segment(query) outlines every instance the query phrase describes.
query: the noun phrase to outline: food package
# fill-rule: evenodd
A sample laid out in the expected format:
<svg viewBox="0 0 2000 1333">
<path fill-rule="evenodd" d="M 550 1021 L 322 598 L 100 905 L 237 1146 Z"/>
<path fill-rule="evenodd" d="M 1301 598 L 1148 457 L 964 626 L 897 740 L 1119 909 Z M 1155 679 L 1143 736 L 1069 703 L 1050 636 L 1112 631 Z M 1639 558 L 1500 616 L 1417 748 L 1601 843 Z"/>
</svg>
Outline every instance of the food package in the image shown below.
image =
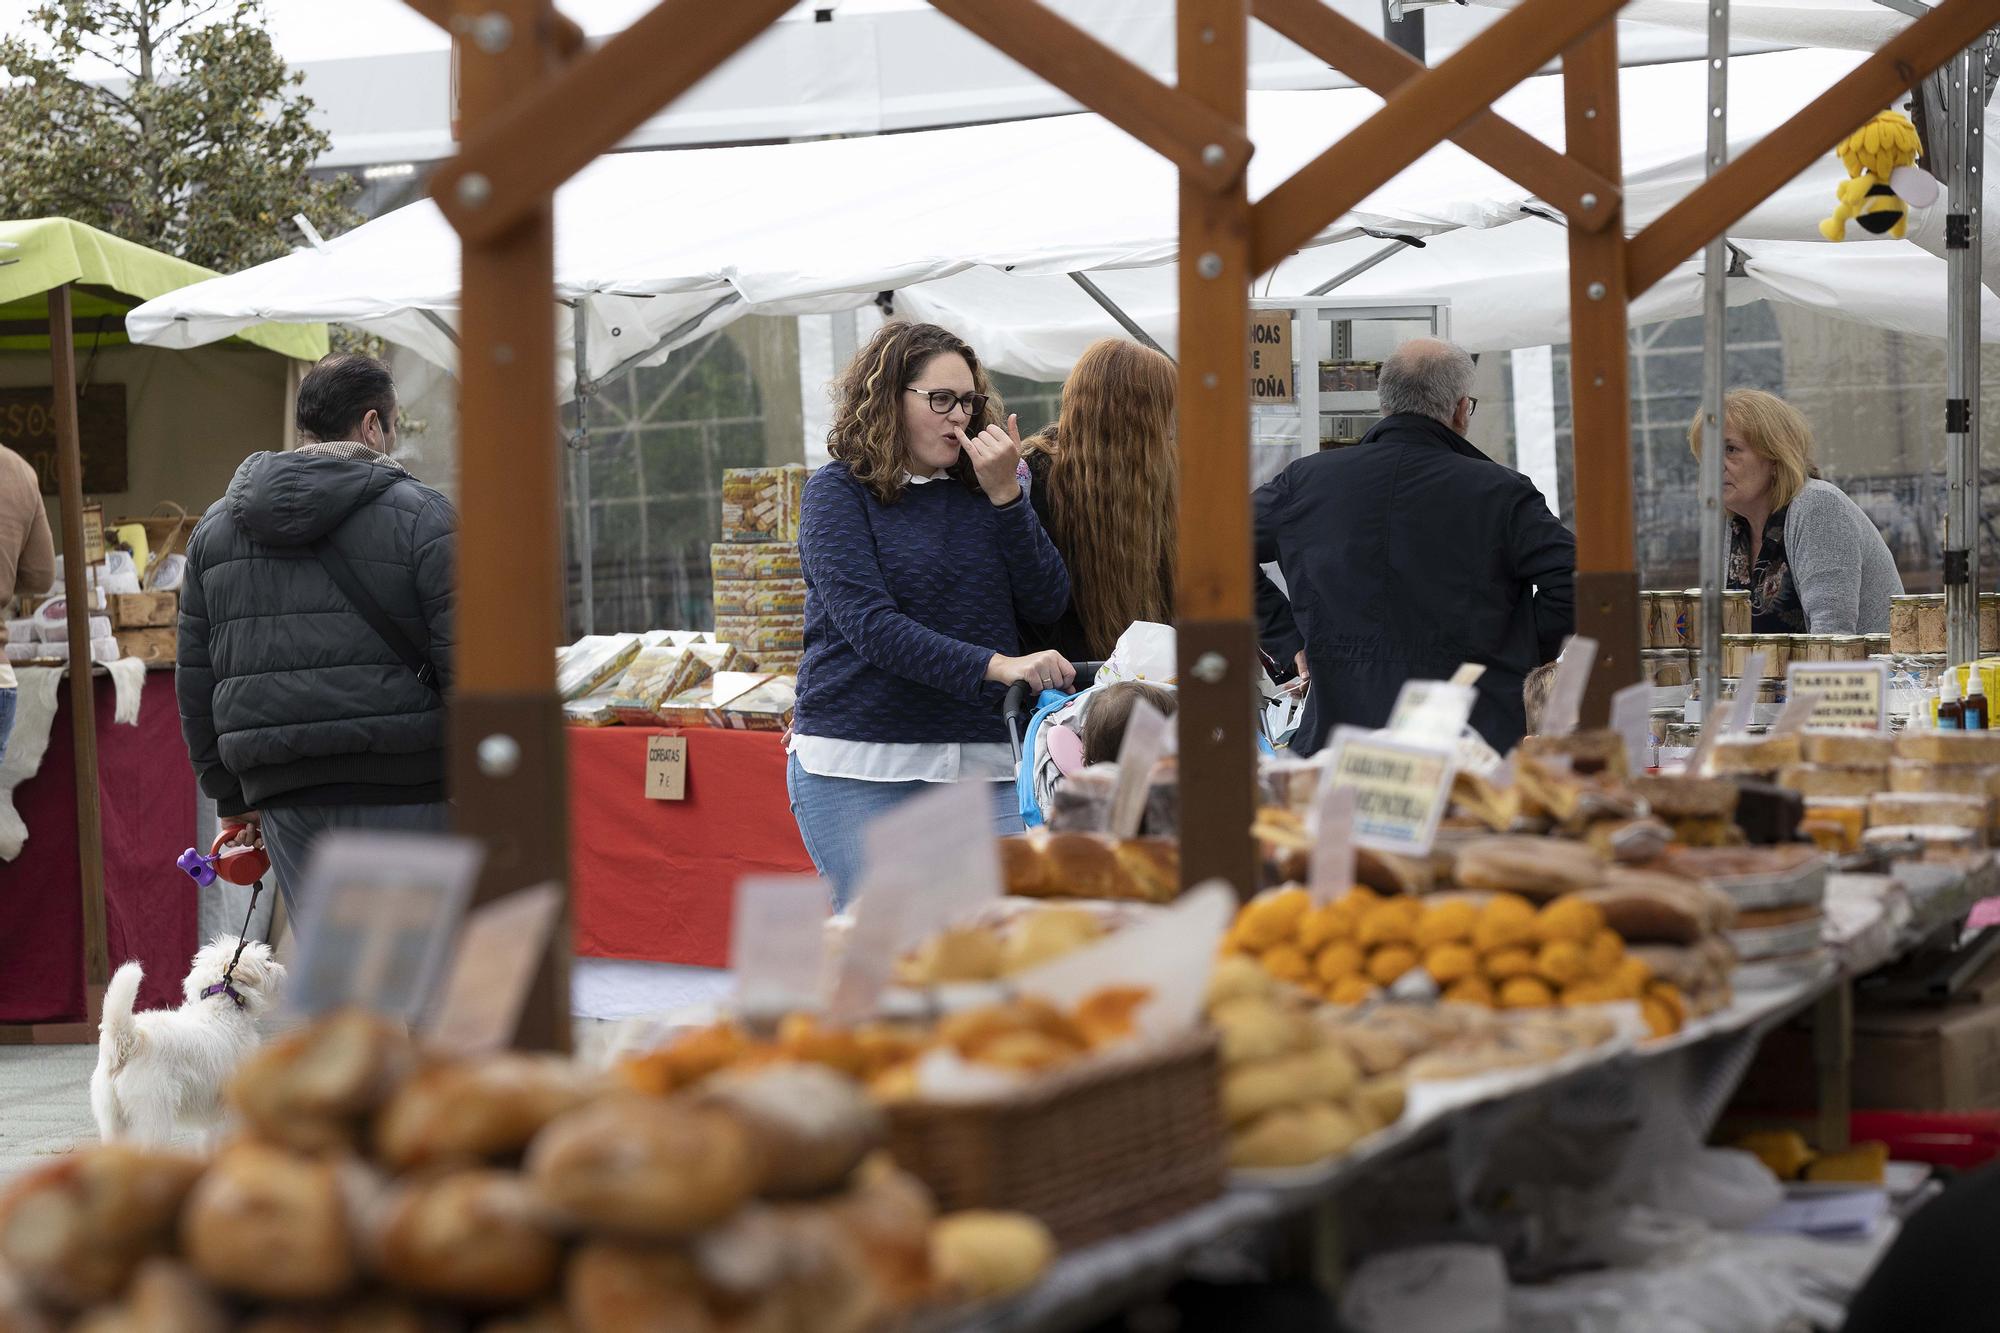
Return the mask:
<svg viewBox="0 0 2000 1333">
<path fill-rule="evenodd" d="M 714 613 L 719 621 L 726 618 L 773 616 L 804 617 L 806 586 L 803 579 L 781 579 L 767 580 L 730 578 L 715 580 L 713 596 Z"/>
<path fill-rule="evenodd" d="M 1927 761 L 1934 764 L 1952 766 L 2000 764 L 2000 731 L 1912 731 L 1903 733 L 1895 740 L 1895 753 L 1898 758 Z"/>
<path fill-rule="evenodd" d="M 1876 794 L 1869 801 L 1868 820 L 1870 827 L 1905 825 L 1944 826 L 1983 831 L 1990 822 L 1992 800 L 1985 796 L 1906 792 Z"/>
<path fill-rule="evenodd" d="M 1604 883 L 1609 859 L 1595 849 L 1585 844 L 1550 838 L 1505 835 L 1475 840 L 1458 850 L 1454 871 L 1455 881 L 1463 887 L 1520 893 L 1538 900 Z"/>
<path fill-rule="evenodd" d="M 1812 764 L 1879 767 L 1887 764 L 1895 752 L 1895 739 L 1888 734 L 1847 731 L 1808 731 L 1802 733 L 1802 756 L 1805 762 Z"/>
<path fill-rule="evenodd" d="M 716 672 L 737 668 L 741 658 L 732 645 L 699 641 L 681 646 L 644 647 L 635 656 L 611 692 L 610 704 L 618 719 L 627 725 L 654 726 L 661 725 L 660 709 L 663 704 L 705 684 Z"/>
<path fill-rule="evenodd" d="M 804 577 L 796 542 L 788 542 L 716 543 L 711 546 L 711 574 L 714 579 L 798 580 Z"/>
<path fill-rule="evenodd" d="M 765 653 L 794 653 L 803 651 L 804 628 L 802 618 L 780 614 L 743 617 L 717 617 L 716 631 L 718 638 L 761 660 Z"/>
<path fill-rule="evenodd" d="M 19 643 L 9 642 L 6 647 L 8 661 L 17 663 L 28 662 L 58 661 L 67 662 L 69 655 L 69 645 L 65 642 L 31 642 Z"/>
<path fill-rule="evenodd" d="M 18 619 L 10 619 L 6 621 L 7 639 L 11 643 L 34 642 L 37 638 L 37 628 L 32 616 Z"/>
<path fill-rule="evenodd" d="M 729 469 L 724 472 L 722 491 L 722 529 L 725 542 L 748 543 L 797 540 L 802 497 L 809 472 L 802 464 L 765 468 Z"/>
<path fill-rule="evenodd" d="M 39 606 L 30 618 L 33 637 L 43 642 L 66 642 L 68 635 L 67 598 L 53 597 Z M 109 638 L 113 633 L 113 625 L 108 615 L 93 614 L 88 617 L 90 638 Z M 10 621 L 9 638 L 14 638 L 13 626 Z M 93 610 L 104 610 L 103 605 Z"/>
<path fill-rule="evenodd" d="M 1779 772 L 1777 780 L 1779 786 L 1791 789 L 1808 798 L 1839 797 L 1865 797 L 1891 788 L 1887 767 L 1877 765 L 1861 766 L 1801 763 L 1788 765 Z"/>
<path fill-rule="evenodd" d="M 749 689 L 726 695 L 719 676 L 711 694 L 718 701 L 705 713 L 708 725 L 719 728 L 758 731 L 781 732 L 790 726 L 796 701 L 796 680 L 779 674 L 760 677 Z"/>
<path fill-rule="evenodd" d="M 558 695 L 565 703 L 578 700 L 609 683 L 628 667 L 643 645 L 636 633 L 602 636 L 585 636 L 569 647 L 557 649 Z"/>
<path fill-rule="evenodd" d="M 2000 766 L 1943 766 L 1916 760 L 1901 759 L 1892 761 L 1888 769 L 1886 790 L 1910 793 L 1930 792 L 1979 797 L 2000 797 Z"/>
<path fill-rule="evenodd" d="M 1771 774 L 1800 760 L 1800 742 L 1796 736 L 1749 736 L 1739 735 L 1719 739 L 1711 751 L 1710 764 L 1716 774 Z"/>
</svg>

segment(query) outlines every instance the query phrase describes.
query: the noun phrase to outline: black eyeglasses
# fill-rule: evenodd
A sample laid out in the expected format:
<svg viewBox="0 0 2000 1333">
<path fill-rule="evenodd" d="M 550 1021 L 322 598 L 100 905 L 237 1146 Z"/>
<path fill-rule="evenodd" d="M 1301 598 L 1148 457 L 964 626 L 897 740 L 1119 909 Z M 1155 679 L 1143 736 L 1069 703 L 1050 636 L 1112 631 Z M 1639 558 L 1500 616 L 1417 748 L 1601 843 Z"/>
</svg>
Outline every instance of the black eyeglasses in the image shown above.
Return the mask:
<svg viewBox="0 0 2000 1333">
<path fill-rule="evenodd" d="M 931 410 L 938 415 L 948 414 L 955 406 L 964 407 L 969 417 L 977 418 L 989 400 L 989 395 L 976 393 L 960 395 L 941 389 L 928 390 L 912 387 L 905 390 L 926 396 Z"/>
</svg>

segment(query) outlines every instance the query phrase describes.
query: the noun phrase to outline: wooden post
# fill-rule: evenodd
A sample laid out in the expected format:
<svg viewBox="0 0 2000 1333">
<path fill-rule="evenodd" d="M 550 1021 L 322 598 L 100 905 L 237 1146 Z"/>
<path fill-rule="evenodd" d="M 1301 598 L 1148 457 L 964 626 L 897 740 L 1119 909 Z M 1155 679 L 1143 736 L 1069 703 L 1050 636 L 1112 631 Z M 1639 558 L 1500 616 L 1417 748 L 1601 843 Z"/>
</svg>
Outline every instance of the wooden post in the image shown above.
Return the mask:
<svg viewBox="0 0 2000 1333">
<path fill-rule="evenodd" d="M 520 224 L 494 237 L 463 241 L 460 386 L 460 493 L 463 509 L 458 545 L 454 696 L 451 702 L 451 781 L 457 830 L 485 841 L 487 857 L 475 904 L 545 881 L 565 886 L 565 906 L 522 1018 L 517 1046 L 566 1051 L 570 1043 L 566 752 L 554 682 L 554 648 L 562 631 L 563 571 L 559 506 L 559 430 L 556 399 L 552 197 L 545 193 Z M 500 39 L 462 43 L 461 110 L 468 139 L 547 75 L 556 61 L 549 0 L 488 0 L 486 18 L 504 17 Z M 477 199 L 477 177 L 459 182 L 461 199 Z"/>
<path fill-rule="evenodd" d="M 1181 465 L 1177 591 L 1181 763 L 1189 798 L 1182 801 L 1182 872 L 1184 886 L 1221 877 L 1246 899 L 1257 889 L 1257 857 L 1250 830 L 1255 815 L 1256 763 L 1253 699 L 1257 648 L 1252 622 L 1248 359 L 1251 210 L 1242 172 L 1219 188 L 1183 169 L 1180 190 L 1178 433 Z M 1177 13 L 1179 88 L 1237 127 L 1245 123 L 1248 0 L 1178 0 Z"/>
<path fill-rule="evenodd" d="M 1577 632 L 1598 640 L 1599 658 L 1581 711 L 1584 726 L 1606 725 L 1611 693 L 1640 679 L 1640 640 L 1629 425 L 1625 236 L 1621 202 L 1608 226 L 1595 232 L 1570 229 L 1571 387 L 1578 566 L 1576 590 Z M 1584 166 L 1614 180 L 1622 179 L 1619 133 L 1618 63 L 1615 23 L 1607 20 L 1563 55 L 1567 151 Z"/>
<path fill-rule="evenodd" d="M 89 618 L 91 612 L 90 587 L 83 540 L 83 491 L 71 293 L 67 283 L 48 291 L 52 402 L 58 447 L 58 480 L 62 522 L 68 625 L 70 695 L 75 774 L 87 1024 L 94 1026 L 98 1019 L 103 990 L 109 978 L 100 797 Z"/>
</svg>

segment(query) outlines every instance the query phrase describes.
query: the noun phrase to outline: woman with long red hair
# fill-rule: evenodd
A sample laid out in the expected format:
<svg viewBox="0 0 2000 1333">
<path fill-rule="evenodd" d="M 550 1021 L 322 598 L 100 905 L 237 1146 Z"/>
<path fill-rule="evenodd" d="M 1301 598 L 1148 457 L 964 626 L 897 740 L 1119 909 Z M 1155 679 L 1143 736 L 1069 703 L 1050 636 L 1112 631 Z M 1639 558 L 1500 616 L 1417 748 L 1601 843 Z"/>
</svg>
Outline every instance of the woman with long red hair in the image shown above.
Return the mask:
<svg viewBox="0 0 2000 1333">
<path fill-rule="evenodd" d="M 1108 338 L 1087 347 L 1064 383 L 1057 423 L 1024 443 L 1024 455 L 1030 471 L 1030 501 L 1070 573 L 1069 609 L 1053 624 L 1022 624 L 1024 649 L 1053 649 L 1070 661 L 1106 659 L 1122 632 L 1135 621 L 1173 622 L 1178 474 L 1175 438 L 1176 366 L 1165 354 L 1124 339 Z"/>
</svg>

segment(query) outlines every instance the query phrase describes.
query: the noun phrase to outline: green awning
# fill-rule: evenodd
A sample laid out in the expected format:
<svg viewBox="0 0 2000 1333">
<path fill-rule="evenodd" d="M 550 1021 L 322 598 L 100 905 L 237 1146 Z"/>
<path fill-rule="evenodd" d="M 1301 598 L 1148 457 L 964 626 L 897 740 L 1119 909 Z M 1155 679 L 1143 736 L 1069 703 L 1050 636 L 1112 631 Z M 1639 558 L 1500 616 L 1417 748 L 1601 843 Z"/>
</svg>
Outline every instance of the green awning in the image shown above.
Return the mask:
<svg viewBox="0 0 2000 1333">
<path fill-rule="evenodd" d="M 72 305 L 78 346 L 126 343 L 119 316 L 142 302 L 218 275 L 207 269 L 64 218 L 0 222 L 0 350 L 47 350 L 47 335 L 23 328 L 23 324 L 48 321 L 48 290 L 66 283 L 73 284 Z M 301 360 L 316 361 L 328 352 L 326 325 L 268 323 L 245 329 L 233 339 Z"/>
</svg>

